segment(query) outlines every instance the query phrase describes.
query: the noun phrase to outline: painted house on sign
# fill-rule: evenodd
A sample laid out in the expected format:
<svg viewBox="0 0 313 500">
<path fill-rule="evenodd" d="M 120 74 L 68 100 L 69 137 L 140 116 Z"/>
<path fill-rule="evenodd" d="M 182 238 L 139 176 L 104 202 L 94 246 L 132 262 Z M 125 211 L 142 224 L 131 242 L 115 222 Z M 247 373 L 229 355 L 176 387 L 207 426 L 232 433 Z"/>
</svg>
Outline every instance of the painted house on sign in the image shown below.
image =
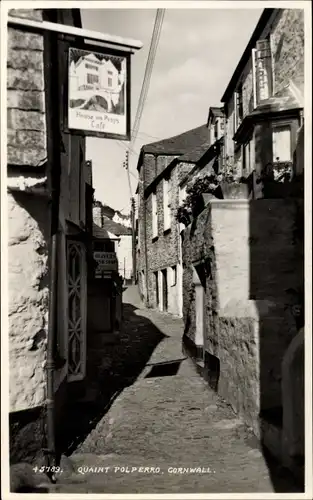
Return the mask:
<svg viewBox="0 0 313 500">
<path fill-rule="evenodd" d="M 126 60 L 119 58 L 120 71 L 113 63 L 111 58 L 105 58 L 95 54 L 84 51 L 78 51 L 82 54 L 77 61 L 71 60 L 69 73 L 70 79 L 70 91 L 71 101 L 78 99 L 85 100 L 93 96 L 99 96 L 106 100 L 106 112 L 111 112 L 113 108 L 118 102 L 126 80 Z M 86 109 L 86 103 L 85 102 L 82 109 Z M 77 51 L 72 51 L 73 55 L 77 53 Z M 81 108 L 79 104 L 74 107 Z"/>
<path fill-rule="evenodd" d="M 72 72 L 76 78 L 78 90 L 93 89 L 102 89 L 109 90 L 113 92 L 119 92 L 121 84 L 123 83 L 123 77 L 126 74 L 121 72 L 121 76 L 117 69 L 110 60 L 106 61 L 105 59 L 100 60 L 92 53 L 88 55 L 80 57 L 76 64 L 72 61 Z"/>
</svg>

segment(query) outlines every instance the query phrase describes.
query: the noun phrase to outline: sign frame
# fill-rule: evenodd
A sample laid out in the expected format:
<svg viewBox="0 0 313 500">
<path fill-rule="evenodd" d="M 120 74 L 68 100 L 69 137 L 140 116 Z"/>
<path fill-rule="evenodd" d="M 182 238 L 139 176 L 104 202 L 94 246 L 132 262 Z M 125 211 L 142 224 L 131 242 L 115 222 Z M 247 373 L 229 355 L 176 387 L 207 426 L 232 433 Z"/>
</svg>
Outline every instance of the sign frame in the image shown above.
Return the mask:
<svg viewBox="0 0 313 500">
<path fill-rule="evenodd" d="M 67 83 L 64 87 L 64 105 L 63 131 L 68 134 L 77 135 L 85 137 L 94 137 L 125 141 L 131 141 L 131 58 L 132 52 L 126 52 L 121 50 L 99 46 L 77 41 L 67 42 L 67 54 L 66 73 Z M 126 64 L 125 112 L 126 124 L 126 129 L 124 134 L 101 131 L 95 131 L 70 127 L 69 118 L 70 80 L 69 72 L 70 68 L 70 49 L 85 51 L 94 54 L 111 57 L 119 57 L 124 59 Z"/>
<path fill-rule="evenodd" d="M 93 257 L 97 264 L 96 270 L 96 274 L 101 274 L 105 272 L 114 272 L 118 271 L 118 261 L 117 257 L 116 252 L 98 251 L 94 251 L 93 253 Z M 108 264 L 104 267 L 99 266 L 99 261 L 103 260 L 102 259 L 114 260 L 114 264 Z"/>
</svg>

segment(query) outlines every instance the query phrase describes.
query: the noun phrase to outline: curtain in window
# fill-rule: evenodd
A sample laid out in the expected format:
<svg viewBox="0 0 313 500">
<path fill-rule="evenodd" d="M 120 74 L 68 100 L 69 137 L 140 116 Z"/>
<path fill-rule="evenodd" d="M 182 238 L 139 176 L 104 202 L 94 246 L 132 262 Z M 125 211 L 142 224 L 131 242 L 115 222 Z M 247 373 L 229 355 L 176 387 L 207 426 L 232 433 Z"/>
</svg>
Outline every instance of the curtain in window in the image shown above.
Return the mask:
<svg viewBox="0 0 313 500">
<path fill-rule="evenodd" d="M 285 126 L 283 127 L 275 128 L 273 131 L 273 162 L 284 162 L 291 161 L 291 132 L 289 126 Z"/>
</svg>

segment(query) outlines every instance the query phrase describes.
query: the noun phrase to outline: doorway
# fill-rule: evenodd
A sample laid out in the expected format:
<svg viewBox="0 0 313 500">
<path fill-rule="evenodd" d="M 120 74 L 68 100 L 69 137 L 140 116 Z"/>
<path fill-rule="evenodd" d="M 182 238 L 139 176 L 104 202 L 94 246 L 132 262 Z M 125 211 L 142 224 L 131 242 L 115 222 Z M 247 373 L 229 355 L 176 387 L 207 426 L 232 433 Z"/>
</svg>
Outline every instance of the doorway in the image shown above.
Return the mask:
<svg viewBox="0 0 313 500">
<path fill-rule="evenodd" d="M 168 288 L 167 273 L 167 269 L 163 269 L 165 270 L 162 270 L 162 287 L 163 295 L 163 311 L 167 311 L 168 309 Z"/>
<path fill-rule="evenodd" d="M 159 289 L 158 276 L 158 272 L 154 272 L 154 276 L 155 294 L 155 298 L 156 306 L 158 309 L 159 305 Z"/>
</svg>

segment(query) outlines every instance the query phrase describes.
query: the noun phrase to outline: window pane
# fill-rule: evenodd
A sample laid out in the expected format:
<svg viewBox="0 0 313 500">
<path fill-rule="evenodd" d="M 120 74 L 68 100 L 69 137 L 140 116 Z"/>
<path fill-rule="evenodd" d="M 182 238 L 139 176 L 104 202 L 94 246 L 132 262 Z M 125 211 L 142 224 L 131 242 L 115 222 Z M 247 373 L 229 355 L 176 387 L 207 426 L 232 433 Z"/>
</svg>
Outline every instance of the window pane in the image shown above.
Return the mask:
<svg viewBox="0 0 313 500">
<path fill-rule="evenodd" d="M 273 162 L 280 162 L 291 161 L 291 131 L 289 126 L 285 126 L 283 127 L 275 128 L 273 131 Z"/>
</svg>

